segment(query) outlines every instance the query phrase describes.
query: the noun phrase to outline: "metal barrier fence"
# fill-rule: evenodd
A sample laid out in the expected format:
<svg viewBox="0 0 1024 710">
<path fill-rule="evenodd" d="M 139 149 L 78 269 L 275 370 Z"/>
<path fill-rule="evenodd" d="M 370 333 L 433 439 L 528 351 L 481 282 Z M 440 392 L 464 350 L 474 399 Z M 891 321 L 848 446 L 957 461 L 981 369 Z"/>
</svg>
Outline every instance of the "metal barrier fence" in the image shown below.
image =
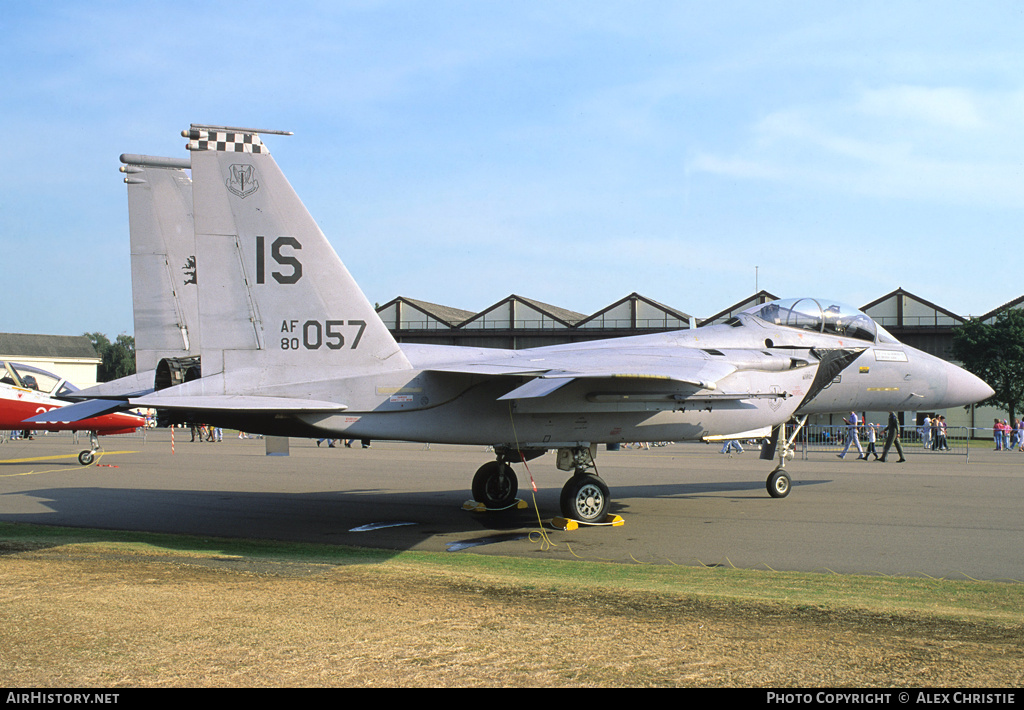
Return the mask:
<svg viewBox="0 0 1024 710">
<path fill-rule="evenodd" d="M 58 439 L 65 438 L 75 444 L 82 443 L 88 446 L 89 440 L 89 431 L 66 431 L 48 432 L 44 430 L 32 430 L 32 437 L 39 438 Z M 141 441 L 142 445 L 146 443 L 147 428 L 141 427 L 132 433 L 101 436 L 100 441 L 127 440 Z M 11 437 L 16 433 L 19 437 L 22 432 L 14 432 L 3 429 L 0 433 L 0 443 L 20 440 Z"/>
<path fill-rule="evenodd" d="M 925 454 L 969 457 L 969 428 L 965 426 L 947 427 L 944 436 L 920 427 L 902 426 L 900 434 L 900 441 L 905 455 Z M 848 431 L 847 425 L 806 425 L 799 434 L 793 448 L 806 459 L 809 453 L 833 453 L 840 456 L 846 446 Z M 845 455 L 855 457 L 868 450 L 870 437 L 867 424 L 857 427 L 857 437 L 860 447 L 852 441 Z M 875 425 L 875 449 L 881 457 L 885 442 L 885 426 Z M 894 445 L 888 455 L 896 455 Z"/>
</svg>

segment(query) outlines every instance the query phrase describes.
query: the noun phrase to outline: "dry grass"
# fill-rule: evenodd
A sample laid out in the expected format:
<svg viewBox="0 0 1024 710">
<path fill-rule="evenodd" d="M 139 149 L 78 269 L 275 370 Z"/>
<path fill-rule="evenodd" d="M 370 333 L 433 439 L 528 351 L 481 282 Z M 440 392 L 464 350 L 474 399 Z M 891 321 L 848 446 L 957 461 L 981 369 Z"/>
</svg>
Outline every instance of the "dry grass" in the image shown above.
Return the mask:
<svg viewBox="0 0 1024 710">
<path fill-rule="evenodd" d="M 330 686 L 842 686 L 1021 687 L 1024 683 L 1021 625 L 755 601 L 732 601 L 675 592 L 509 583 L 498 576 L 481 576 L 405 563 L 344 564 L 120 552 L 74 544 L 46 548 L 11 543 L 0 561 L 0 676 L 9 687 Z"/>
</svg>

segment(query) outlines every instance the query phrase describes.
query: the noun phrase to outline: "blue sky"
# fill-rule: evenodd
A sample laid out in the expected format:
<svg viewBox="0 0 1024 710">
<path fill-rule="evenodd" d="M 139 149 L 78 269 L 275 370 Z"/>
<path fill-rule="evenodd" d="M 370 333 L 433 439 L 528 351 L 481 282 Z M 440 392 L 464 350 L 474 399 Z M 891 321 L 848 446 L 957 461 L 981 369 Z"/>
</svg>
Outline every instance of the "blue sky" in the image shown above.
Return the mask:
<svg viewBox="0 0 1024 710">
<path fill-rule="evenodd" d="M 127 203 L 117 156 L 124 152 L 186 157 L 180 131 L 193 122 L 290 130 L 295 136 L 265 138 L 272 153 L 371 301 L 382 303 L 400 295 L 477 311 L 513 293 L 589 314 L 634 291 L 702 318 L 752 294 L 756 285 L 782 296 L 821 296 L 859 306 L 900 287 L 963 315 L 980 314 L 1024 294 L 1019 255 L 1024 253 L 1024 4 L 1017 2 L 774 2 L 374 2 L 134 2 L 6 3 L 0 21 L 0 124 L 3 128 L 0 239 L 4 249 L 2 331 L 63 334 L 132 332 Z"/>
</svg>

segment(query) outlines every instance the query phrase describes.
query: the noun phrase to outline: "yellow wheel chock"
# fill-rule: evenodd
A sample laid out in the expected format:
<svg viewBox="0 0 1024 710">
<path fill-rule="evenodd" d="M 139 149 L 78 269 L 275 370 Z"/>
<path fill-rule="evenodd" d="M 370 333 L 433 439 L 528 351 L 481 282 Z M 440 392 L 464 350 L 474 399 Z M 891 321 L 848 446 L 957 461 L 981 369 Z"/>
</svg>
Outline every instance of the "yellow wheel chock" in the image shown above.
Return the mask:
<svg viewBox="0 0 1024 710">
<path fill-rule="evenodd" d="M 487 508 L 484 503 L 469 499 L 462 506 L 463 510 L 474 512 L 498 512 L 513 509 L 523 510 L 528 508 L 526 501 L 519 499 L 514 500 L 510 505 L 500 508 Z"/>
<path fill-rule="evenodd" d="M 563 517 L 556 517 L 552 519 L 551 523 L 554 528 L 566 531 L 572 531 L 578 529 L 580 525 L 587 526 L 608 526 L 615 527 L 624 526 L 624 519 L 618 515 L 608 514 L 603 522 L 590 522 L 580 521 Z"/>
</svg>

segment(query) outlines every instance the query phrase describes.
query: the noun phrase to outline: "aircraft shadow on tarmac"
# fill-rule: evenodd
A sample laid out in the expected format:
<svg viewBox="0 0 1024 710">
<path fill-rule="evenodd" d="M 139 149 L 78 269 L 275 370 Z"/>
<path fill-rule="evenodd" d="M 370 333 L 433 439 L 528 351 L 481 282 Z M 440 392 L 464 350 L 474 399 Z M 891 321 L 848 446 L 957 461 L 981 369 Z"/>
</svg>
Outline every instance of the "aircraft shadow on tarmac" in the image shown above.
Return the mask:
<svg viewBox="0 0 1024 710">
<path fill-rule="evenodd" d="M 399 551 L 415 548 L 432 537 L 451 538 L 453 544 L 471 539 L 494 541 L 538 527 L 538 509 L 544 522 L 559 514 L 558 488 L 543 488 L 533 496 L 527 487 L 519 492 L 529 508 L 479 514 L 461 508 L 469 493 L 464 490 L 405 492 L 359 489 L 298 493 L 235 491 L 158 490 L 125 488 L 65 487 L 10 492 L 0 496 L 0 520 L 43 525 L 204 536 L 347 545 Z M 765 505 L 773 504 L 761 481 L 739 482 L 735 481 L 622 486 L 613 489 L 612 514 L 642 514 L 637 505 L 650 498 L 692 500 L 710 496 L 747 499 L 763 498 Z M 824 479 L 794 483 L 799 487 L 830 482 Z M 13 504 L 12 495 L 31 502 Z"/>
<path fill-rule="evenodd" d="M 616 499 L 635 498 L 669 498 L 686 499 L 710 496 L 749 499 L 768 498 L 764 481 L 756 480 L 754 481 L 715 481 L 696 483 L 680 483 L 653 485 L 632 485 L 618 486 L 613 489 L 613 495 Z M 792 484 L 794 488 L 831 483 L 829 478 L 819 480 L 794 480 Z M 615 512 L 615 504 L 613 500 L 611 512 Z"/>
<path fill-rule="evenodd" d="M 345 545 L 400 551 L 412 548 L 437 535 L 455 540 L 504 531 L 521 531 L 539 524 L 532 503 L 529 509 L 482 514 L 461 509 L 468 494 L 464 491 L 412 493 L 383 492 L 378 490 L 352 490 L 305 493 L 126 489 L 64 487 L 11 492 L 0 495 L 0 521 L 106 530 Z M 556 490 L 537 500 L 541 507 L 557 511 L 558 495 Z M 14 496 L 25 499 L 33 510 L 24 502 L 12 506 L 10 499 Z"/>
</svg>

